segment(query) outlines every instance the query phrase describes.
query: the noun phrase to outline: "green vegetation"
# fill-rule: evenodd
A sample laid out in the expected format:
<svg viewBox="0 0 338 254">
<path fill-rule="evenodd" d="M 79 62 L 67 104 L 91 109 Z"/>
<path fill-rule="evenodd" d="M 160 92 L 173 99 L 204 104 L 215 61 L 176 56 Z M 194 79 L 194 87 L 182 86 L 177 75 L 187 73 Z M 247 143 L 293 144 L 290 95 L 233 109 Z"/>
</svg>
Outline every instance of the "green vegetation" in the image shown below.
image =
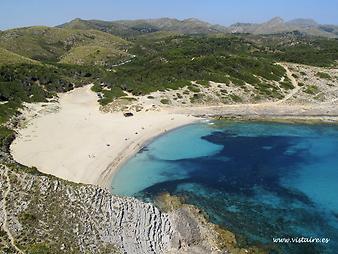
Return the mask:
<svg viewBox="0 0 338 254">
<path fill-rule="evenodd" d="M 174 34 L 213 34 L 225 31 L 225 27 L 218 26 L 214 26 L 202 21 L 194 19 L 179 20 L 167 18 L 161 18 L 159 19 L 135 20 L 108 21 L 76 19 L 60 26 L 61 27 L 71 29 L 93 30 L 93 29 L 105 32 L 126 38 L 144 37 L 159 38 Z"/>
<path fill-rule="evenodd" d="M 188 86 L 188 89 L 192 92 L 197 93 L 201 91 L 199 87 L 193 85 L 189 85 L 191 86 Z"/>
<path fill-rule="evenodd" d="M 166 105 L 170 104 L 170 100 L 166 99 L 162 99 L 159 101 L 163 104 L 167 104 Z"/>
<path fill-rule="evenodd" d="M 96 61 L 102 65 L 117 63 L 122 60 L 125 59 L 127 54 L 123 51 L 129 44 L 128 42 L 118 37 L 105 33 L 99 31 L 91 30 L 86 31 L 56 28 L 42 27 L 28 27 L 8 30 L 0 33 L 0 47 L 8 50 L 24 57 L 39 61 L 50 62 L 58 62 L 61 60 L 65 63 L 77 63 L 75 58 L 78 58 L 81 64 L 94 64 L 90 56 L 95 56 Z M 107 60 L 105 53 L 108 53 L 109 60 L 106 64 L 105 60 Z M 100 49 L 102 53 L 94 55 Z M 0 55 L 5 54 L 0 51 Z M 24 62 L 23 58 L 20 62 Z"/>
<path fill-rule="evenodd" d="M 104 90 L 102 91 L 103 95 L 103 99 L 102 97 L 99 101 L 102 105 L 106 105 L 111 102 L 115 99 L 126 95 L 121 88 L 117 87 L 113 87 L 109 90 Z"/>
<path fill-rule="evenodd" d="M 0 147 L 1 151 L 9 152 L 8 151 L 9 145 L 10 145 L 14 138 L 14 131 L 2 126 L 0 126 Z"/>
<path fill-rule="evenodd" d="M 291 81 L 292 80 L 286 79 L 282 82 L 279 82 L 280 85 L 283 89 L 288 90 L 293 89 L 295 88 Z"/>
<path fill-rule="evenodd" d="M 240 98 L 239 96 L 234 94 L 231 94 L 229 95 L 232 100 L 232 101 L 237 102 L 242 102 L 241 96 Z"/>
<path fill-rule="evenodd" d="M 105 82 L 106 78 L 110 73 L 96 67 L 90 67 L 74 65 L 56 64 L 13 64 L 11 65 L 0 65 L 0 125 L 6 123 L 12 116 L 16 115 L 23 102 L 43 102 L 56 95 L 57 92 L 63 92 L 71 90 L 75 87 L 94 82 Z M 1 147 L 6 148 L 13 138 L 13 131 L 4 127 L 0 127 L 0 139 Z M 102 100 L 103 104 L 112 99 L 113 96 L 117 97 L 125 94 L 118 93 L 113 89 L 108 91 L 104 91 L 104 96 L 108 97 Z M 121 90 L 119 87 L 115 90 Z"/>
<path fill-rule="evenodd" d="M 275 98 L 280 99 L 283 97 L 279 90 L 277 86 L 268 84 L 266 83 L 259 83 L 261 84 L 256 84 L 255 87 L 258 91 L 259 92 L 257 96 L 259 96 L 259 98 Z"/>
<path fill-rule="evenodd" d="M 265 40 L 259 40 L 262 46 L 266 43 L 267 48 L 270 52 L 263 53 L 271 57 L 280 61 L 290 62 L 323 67 L 329 67 L 335 65 L 338 58 L 338 41 L 335 39 L 330 39 L 318 37 L 308 37 L 296 32 L 286 34 L 265 36 Z"/>
<path fill-rule="evenodd" d="M 56 249 L 52 250 L 47 244 L 43 243 L 37 243 L 29 246 L 26 251 L 27 251 L 27 254 L 43 254 L 56 253 L 54 252 L 58 250 L 54 250 Z"/>
<path fill-rule="evenodd" d="M 327 79 L 330 80 L 331 78 L 332 77 L 328 74 L 323 72 L 317 72 L 316 76 L 323 79 Z"/>
<path fill-rule="evenodd" d="M 33 60 L 17 54 L 9 51 L 5 49 L 1 48 L 0 49 L 0 65 L 4 65 L 19 64 L 31 64 L 38 63 L 38 62 Z"/>
<path fill-rule="evenodd" d="M 0 66 L 0 101 L 23 101 L 28 102 L 43 101 L 54 96 L 56 92 L 61 92 L 68 91 L 74 88 L 74 86 L 79 86 L 91 82 L 104 75 L 102 71 L 93 67 L 82 67 L 74 65 L 62 65 L 58 64 L 52 65 L 46 65 L 23 64 L 19 65 L 14 65 Z"/>
<path fill-rule="evenodd" d="M 38 221 L 37 217 L 33 214 L 29 213 L 23 213 L 19 215 L 19 219 L 21 223 L 28 224 L 36 223 Z"/>
<path fill-rule="evenodd" d="M 60 92 L 68 91 L 77 86 L 92 82 L 96 84 L 92 89 L 100 95 L 100 104 L 105 105 L 120 97 L 125 96 L 124 90 L 136 95 L 144 95 L 158 90 L 177 89 L 187 86 L 189 91 L 183 91 L 187 96 L 190 92 L 194 101 L 199 100 L 201 88 L 190 83 L 195 80 L 200 86 L 209 87 L 209 81 L 239 86 L 245 89 L 247 84 L 254 86 L 259 98 L 282 98 L 282 90 L 270 81 L 279 81 L 284 77 L 285 81 L 280 83 L 280 87 L 285 90 L 294 89 L 290 80 L 286 78 L 285 71 L 281 66 L 274 64 L 278 61 L 286 61 L 323 66 L 330 66 L 338 59 L 337 40 L 303 36 L 297 33 L 259 36 L 249 35 L 183 35 L 171 30 L 156 30 L 142 22 L 130 23 L 109 23 L 75 20 L 63 28 L 31 27 L 8 30 L 0 33 L 0 103 L 0 122 L 4 122 L 25 102 L 45 101 Z M 114 35 L 111 29 L 121 29 L 124 24 L 134 36 L 128 36 L 129 42 Z M 130 54 L 137 55 L 131 61 L 119 66 L 115 65 L 131 58 Z M 328 78 L 327 73 L 318 73 L 319 77 Z M 99 31 L 103 26 L 109 30 Z M 187 20 L 186 24 L 190 26 L 192 21 Z M 145 36 L 150 32 L 151 36 Z"/>
<path fill-rule="evenodd" d="M 239 86 L 243 86 L 247 83 L 254 84 L 259 84 L 261 81 L 256 77 L 260 77 L 267 80 L 280 80 L 285 74 L 285 70 L 280 66 L 273 64 L 273 61 L 268 58 L 250 56 L 254 46 L 240 38 L 235 36 L 224 37 L 190 36 L 175 36 L 157 40 L 136 40 L 131 52 L 138 56 L 135 60 L 128 64 L 119 67 L 114 74 L 110 83 L 114 84 L 136 95 L 149 93 L 157 90 L 174 89 L 186 86 L 193 92 L 199 92 L 197 88 L 193 87 L 189 81 L 196 80 L 206 86 L 211 81 L 229 84 L 230 81 Z"/>
<path fill-rule="evenodd" d="M 209 81 L 203 80 L 200 80 L 196 81 L 197 83 L 205 87 L 209 87 L 210 86 Z"/>
<path fill-rule="evenodd" d="M 101 65 L 112 66 L 118 62 L 129 58 L 129 55 L 123 51 L 112 48 L 108 48 L 99 46 L 80 46 L 72 49 L 65 55 L 61 58 L 60 62 L 68 64 L 91 65 Z"/>
<path fill-rule="evenodd" d="M 314 95 L 320 92 L 319 88 L 317 86 L 313 85 L 310 85 L 303 91 L 308 94 Z"/>
<path fill-rule="evenodd" d="M 126 95 L 120 87 L 113 87 L 110 89 L 106 89 L 108 88 L 101 86 L 103 85 L 96 84 L 91 88 L 93 92 L 99 93 L 100 100 L 99 98 L 99 100 L 100 104 L 105 105 L 106 105 L 111 102 L 115 99 Z"/>
</svg>

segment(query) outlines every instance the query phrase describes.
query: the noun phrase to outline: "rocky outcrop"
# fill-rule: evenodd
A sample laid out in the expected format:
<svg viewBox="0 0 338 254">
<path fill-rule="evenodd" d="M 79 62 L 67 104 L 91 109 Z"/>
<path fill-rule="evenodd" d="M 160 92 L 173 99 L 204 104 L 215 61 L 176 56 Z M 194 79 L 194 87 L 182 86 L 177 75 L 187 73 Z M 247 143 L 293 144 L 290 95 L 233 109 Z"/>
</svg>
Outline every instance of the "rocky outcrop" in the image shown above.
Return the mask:
<svg viewBox="0 0 338 254">
<path fill-rule="evenodd" d="M 183 207 L 167 213 L 162 212 L 152 204 L 145 203 L 133 198 L 112 196 L 108 191 L 94 186 L 76 184 L 64 181 L 51 176 L 38 175 L 33 173 L 26 173 L 17 169 L 10 169 L 6 166 L 0 166 L 0 180 L 1 190 L 6 190 L 11 186 L 11 191 L 7 193 L 5 209 L 0 210 L 0 217 L 3 222 L 6 216 L 6 229 L 2 239 L 13 237 L 12 245 L 7 239 L 7 248 L 14 248 L 18 246 L 19 250 L 25 253 L 34 250 L 47 250 L 51 253 L 158 253 L 200 253 L 218 253 L 216 242 L 216 233 L 209 233 L 211 237 L 206 237 L 207 233 L 210 229 L 206 223 L 201 223 L 190 207 Z M 4 196 L 2 191 L 0 205 L 3 208 Z"/>
</svg>

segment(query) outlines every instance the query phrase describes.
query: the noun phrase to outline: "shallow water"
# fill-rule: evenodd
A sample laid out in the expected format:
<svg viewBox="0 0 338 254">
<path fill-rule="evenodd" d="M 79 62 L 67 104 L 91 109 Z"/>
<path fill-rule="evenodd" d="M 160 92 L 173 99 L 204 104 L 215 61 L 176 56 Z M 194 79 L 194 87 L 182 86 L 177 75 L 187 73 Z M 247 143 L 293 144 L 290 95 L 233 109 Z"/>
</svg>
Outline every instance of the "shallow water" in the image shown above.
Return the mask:
<svg viewBox="0 0 338 254">
<path fill-rule="evenodd" d="M 241 245 L 254 244 L 267 246 L 281 253 L 334 253 L 338 248 L 338 127 L 326 125 L 305 125 L 266 123 L 228 122 L 217 121 L 212 123 L 202 123 L 190 125 L 176 130 L 160 137 L 143 149 L 122 168 L 113 179 L 112 187 L 115 194 L 133 196 L 150 202 L 158 194 L 165 191 L 185 197 L 186 202 L 196 205 L 207 213 L 212 221 L 225 227 L 236 234 Z M 272 237 L 309 237 L 330 238 L 329 244 L 272 244 Z"/>
</svg>

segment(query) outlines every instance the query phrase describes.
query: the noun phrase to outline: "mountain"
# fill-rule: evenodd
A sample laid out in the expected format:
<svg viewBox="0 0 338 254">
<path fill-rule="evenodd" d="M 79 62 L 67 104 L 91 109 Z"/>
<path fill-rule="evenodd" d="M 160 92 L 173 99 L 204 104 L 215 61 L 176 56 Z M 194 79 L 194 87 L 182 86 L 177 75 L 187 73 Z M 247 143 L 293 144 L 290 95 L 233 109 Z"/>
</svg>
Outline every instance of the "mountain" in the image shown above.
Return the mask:
<svg viewBox="0 0 338 254">
<path fill-rule="evenodd" d="M 173 32 L 183 34 L 209 34 L 222 33 L 227 32 L 227 28 L 219 25 L 213 25 L 209 23 L 193 18 L 182 20 L 167 18 L 162 18 L 158 19 L 151 19 L 129 20 L 111 21 L 89 20 L 75 19 L 67 23 L 57 26 L 61 28 L 80 29 L 84 30 L 93 29 L 119 36 L 126 37 L 131 37 L 139 35 L 152 33 L 161 31 L 164 32 Z"/>
<path fill-rule="evenodd" d="M 82 64 L 93 64 L 94 61 L 86 62 L 85 59 L 95 59 L 99 62 L 105 61 L 110 55 L 110 61 L 115 62 L 127 57 L 129 55 L 124 51 L 130 43 L 120 38 L 110 34 L 95 30 L 81 30 L 43 27 L 39 27 L 30 27 L 7 30 L 0 33 L 0 47 L 24 57 L 39 61 L 60 62 Z"/>
<path fill-rule="evenodd" d="M 311 19 L 296 19 L 289 21 L 285 22 L 282 18 L 276 17 L 268 21 L 260 24 L 242 23 L 237 23 L 232 25 L 228 28 L 231 33 L 239 33 L 262 34 L 271 34 L 291 32 L 296 31 L 309 35 L 327 37 L 333 38 L 338 36 L 338 26 L 330 25 L 321 25 Z"/>
<path fill-rule="evenodd" d="M 295 19 L 287 22 L 278 16 L 268 21 L 260 24 L 248 23 L 236 23 L 228 27 L 219 25 L 215 25 L 193 18 L 181 20 L 169 18 L 151 19 L 127 20 L 112 21 L 90 20 L 83 20 L 78 18 L 59 26 L 61 28 L 87 30 L 97 30 L 126 38 L 155 33 L 156 32 L 166 32 L 184 34 L 206 34 L 229 33 L 271 34 L 298 31 L 307 35 L 320 36 L 333 38 L 334 37 L 338 37 L 338 26 L 332 25 L 322 25 L 311 19 Z"/>
</svg>

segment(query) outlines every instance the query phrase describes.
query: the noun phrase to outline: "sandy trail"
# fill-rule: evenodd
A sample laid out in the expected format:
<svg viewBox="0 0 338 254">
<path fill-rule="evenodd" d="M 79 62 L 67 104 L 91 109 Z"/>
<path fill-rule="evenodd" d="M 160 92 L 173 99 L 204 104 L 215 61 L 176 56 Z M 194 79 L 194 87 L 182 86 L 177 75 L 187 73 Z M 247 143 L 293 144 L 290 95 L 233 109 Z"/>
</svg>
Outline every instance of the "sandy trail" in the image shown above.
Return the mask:
<svg viewBox="0 0 338 254">
<path fill-rule="evenodd" d="M 75 182 L 88 183 L 108 187 L 110 177 L 121 164 L 140 149 L 145 142 L 169 130 L 197 121 L 197 118 L 181 114 L 174 114 L 169 111 L 151 112 L 141 112 L 132 117 L 124 117 L 122 113 L 104 113 L 99 110 L 96 94 L 90 90 L 90 86 L 86 86 L 61 95 L 59 101 L 59 111 L 38 116 L 30 120 L 27 127 L 19 130 L 19 134 L 11 146 L 11 152 L 15 160 L 27 166 L 35 166 L 42 172 Z"/>
</svg>

